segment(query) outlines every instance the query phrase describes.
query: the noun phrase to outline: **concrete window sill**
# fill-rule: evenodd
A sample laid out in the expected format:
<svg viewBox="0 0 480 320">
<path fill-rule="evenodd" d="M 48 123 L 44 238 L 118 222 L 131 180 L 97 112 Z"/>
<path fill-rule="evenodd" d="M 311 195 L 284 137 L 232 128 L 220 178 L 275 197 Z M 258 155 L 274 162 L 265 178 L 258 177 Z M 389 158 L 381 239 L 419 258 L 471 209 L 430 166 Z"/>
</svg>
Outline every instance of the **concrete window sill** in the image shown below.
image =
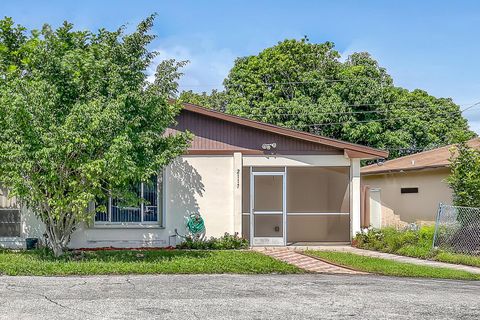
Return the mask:
<svg viewBox="0 0 480 320">
<path fill-rule="evenodd" d="M 166 228 L 162 226 L 157 224 L 96 224 L 91 228 L 94 229 L 164 229 Z"/>
</svg>

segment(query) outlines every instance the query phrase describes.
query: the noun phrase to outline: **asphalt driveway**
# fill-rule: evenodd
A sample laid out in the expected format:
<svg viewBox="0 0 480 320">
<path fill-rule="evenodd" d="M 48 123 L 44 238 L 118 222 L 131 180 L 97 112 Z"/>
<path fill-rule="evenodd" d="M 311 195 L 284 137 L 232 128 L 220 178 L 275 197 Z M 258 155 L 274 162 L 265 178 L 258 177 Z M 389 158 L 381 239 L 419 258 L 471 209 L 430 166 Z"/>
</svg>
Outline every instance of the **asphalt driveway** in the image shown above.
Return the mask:
<svg viewBox="0 0 480 320">
<path fill-rule="evenodd" d="M 0 277 L 0 319 L 461 319 L 480 319 L 480 282 L 406 279 L 375 276 L 329 275 L 186 275 L 66 277 Z"/>
</svg>

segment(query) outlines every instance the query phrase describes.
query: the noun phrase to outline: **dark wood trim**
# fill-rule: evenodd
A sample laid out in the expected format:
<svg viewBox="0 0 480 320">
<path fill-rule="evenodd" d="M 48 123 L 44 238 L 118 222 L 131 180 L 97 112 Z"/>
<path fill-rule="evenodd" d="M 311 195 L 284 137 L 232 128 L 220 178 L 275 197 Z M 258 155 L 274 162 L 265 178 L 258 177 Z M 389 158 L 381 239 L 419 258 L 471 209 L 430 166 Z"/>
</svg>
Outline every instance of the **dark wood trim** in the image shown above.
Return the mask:
<svg viewBox="0 0 480 320">
<path fill-rule="evenodd" d="M 251 127 L 269 132 L 273 132 L 282 135 L 298 139 L 326 145 L 341 149 L 346 149 L 358 152 L 366 157 L 371 158 L 381 157 L 384 158 L 388 157 L 388 151 L 380 150 L 369 147 L 320 136 L 295 130 L 281 127 L 274 125 L 260 122 L 236 116 L 212 110 L 190 103 L 183 103 L 183 109 L 192 112 L 214 118 L 221 120 L 226 121 L 245 126 Z"/>
<path fill-rule="evenodd" d="M 236 152 L 240 152 L 244 155 L 263 155 L 267 154 L 261 151 L 251 150 L 188 150 L 185 155 L 232 155 Z"/>
<path fill-rule="evenodd" d="M 379 157 L 377 156 L 372 156 L 372 154 L 364 152 L 357 151 L 348 149 L 344 149 L 344 153 L 345 157 L 349 158 L 353 158 L 370 159 L 374 159 Z"/>
<path fill-rule="evenodd" d="M 341 153 L 335 153 L 327 154 L 323 152 L 313 151 L 296 151 L 288 150 L 284 151 L 280 150 L 276 150 L 275 152 L 271 152 L 260 150 L 249 150 L 245 149 L 231 150 L 216 149 L 216 150 L 190 149 L 184 154 L 189 155 L 232 155 L 237 152 L 242 153 L 242 155 L 258 155 L 273 156 L 277 155 L 277 156 L 300 155 L 341 155 Z"/>
</svg>

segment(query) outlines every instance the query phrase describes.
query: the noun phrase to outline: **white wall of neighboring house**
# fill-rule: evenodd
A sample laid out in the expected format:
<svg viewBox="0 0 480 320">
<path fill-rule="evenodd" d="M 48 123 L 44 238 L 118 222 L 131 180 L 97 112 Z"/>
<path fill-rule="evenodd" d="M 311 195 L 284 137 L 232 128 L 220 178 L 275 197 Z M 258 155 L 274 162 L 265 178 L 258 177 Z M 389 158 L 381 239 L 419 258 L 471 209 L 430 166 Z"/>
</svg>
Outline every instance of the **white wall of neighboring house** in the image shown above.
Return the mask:
<svg viewBox="0 0 480 320">
<path fill-rule="evenodd" d="M 377 229 L 382 227 L 382 207 L 380 195 L 382 191 L 378 188 L 373 188 L 371 189 L 370 190 L 370 199 L 366 200 L 371 202 L 369 204 L 370 212 L 370 225 L 375 228 L 377 228 Z"/>
<path fill-rule="evenodd" d="M 408 223 L 421 221 L 433 222 L 435 219 L 439 203 L 451 204 L 452 200 L 452 192 L 445 181 L 450 172 L 449 168 L 440 168 L 427 170 L 410 171 L 362 176 L 362 183 L 370 187 L 370 189 L 378 189 L 378 194 L 374 194 L 373 202 L 380 201 L 382 208 L 382 212 L 393 212 L 393 214 L 398 215 L 401 221 Z M 418 188 L 418 193 L 401 193 L 401 188 L 413 188 Z M 379 210 L 371 200 L 370 210 Z M 375 220 L 375 223 L 380 223 Z M 370 197 L 372 198 L 372 191 Z"/>
</svg>

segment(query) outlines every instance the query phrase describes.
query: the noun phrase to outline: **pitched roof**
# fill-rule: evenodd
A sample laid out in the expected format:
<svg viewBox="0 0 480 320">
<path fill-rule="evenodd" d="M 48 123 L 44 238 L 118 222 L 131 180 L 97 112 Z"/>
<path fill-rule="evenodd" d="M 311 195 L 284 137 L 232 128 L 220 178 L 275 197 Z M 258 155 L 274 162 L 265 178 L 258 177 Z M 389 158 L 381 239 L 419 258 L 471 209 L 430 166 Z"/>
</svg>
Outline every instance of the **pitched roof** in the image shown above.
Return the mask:
<svg viewBox="0 0 480 320">
<path fill-rule="evenodd" d="M 451 154 L 450 149 L 455 145 L 449 145 L 443 147 L 422 152 L 410 155 L 387 161 L 380 165 L 376 164 L 371 165 L 361 168 L 361 174 L 365 175 L 382 174 L 391 172 L 408 171 L 427 169 L 446 167 L 448 167 Z M 478 149 L 480 149 L 480 138 L 475 138 L 468 141 L 467 144 L 471 147 Z"/>
<path fill-rule="evenodd" d="M 333 147 L 336 148 L 343 149 L 346 155 L 351 158 L 362 158 L 366 159 L 379 158 L 384 158 L 388 156 L 388 151 L 381 150 L 361 145 L 321 136 L 308 133 L 257 121 L 208 109 L 191 103 L 183 103 L 183 109 L 195 113 L 244 126 L 278 134 L 280 135 Z"/>
</svg>

